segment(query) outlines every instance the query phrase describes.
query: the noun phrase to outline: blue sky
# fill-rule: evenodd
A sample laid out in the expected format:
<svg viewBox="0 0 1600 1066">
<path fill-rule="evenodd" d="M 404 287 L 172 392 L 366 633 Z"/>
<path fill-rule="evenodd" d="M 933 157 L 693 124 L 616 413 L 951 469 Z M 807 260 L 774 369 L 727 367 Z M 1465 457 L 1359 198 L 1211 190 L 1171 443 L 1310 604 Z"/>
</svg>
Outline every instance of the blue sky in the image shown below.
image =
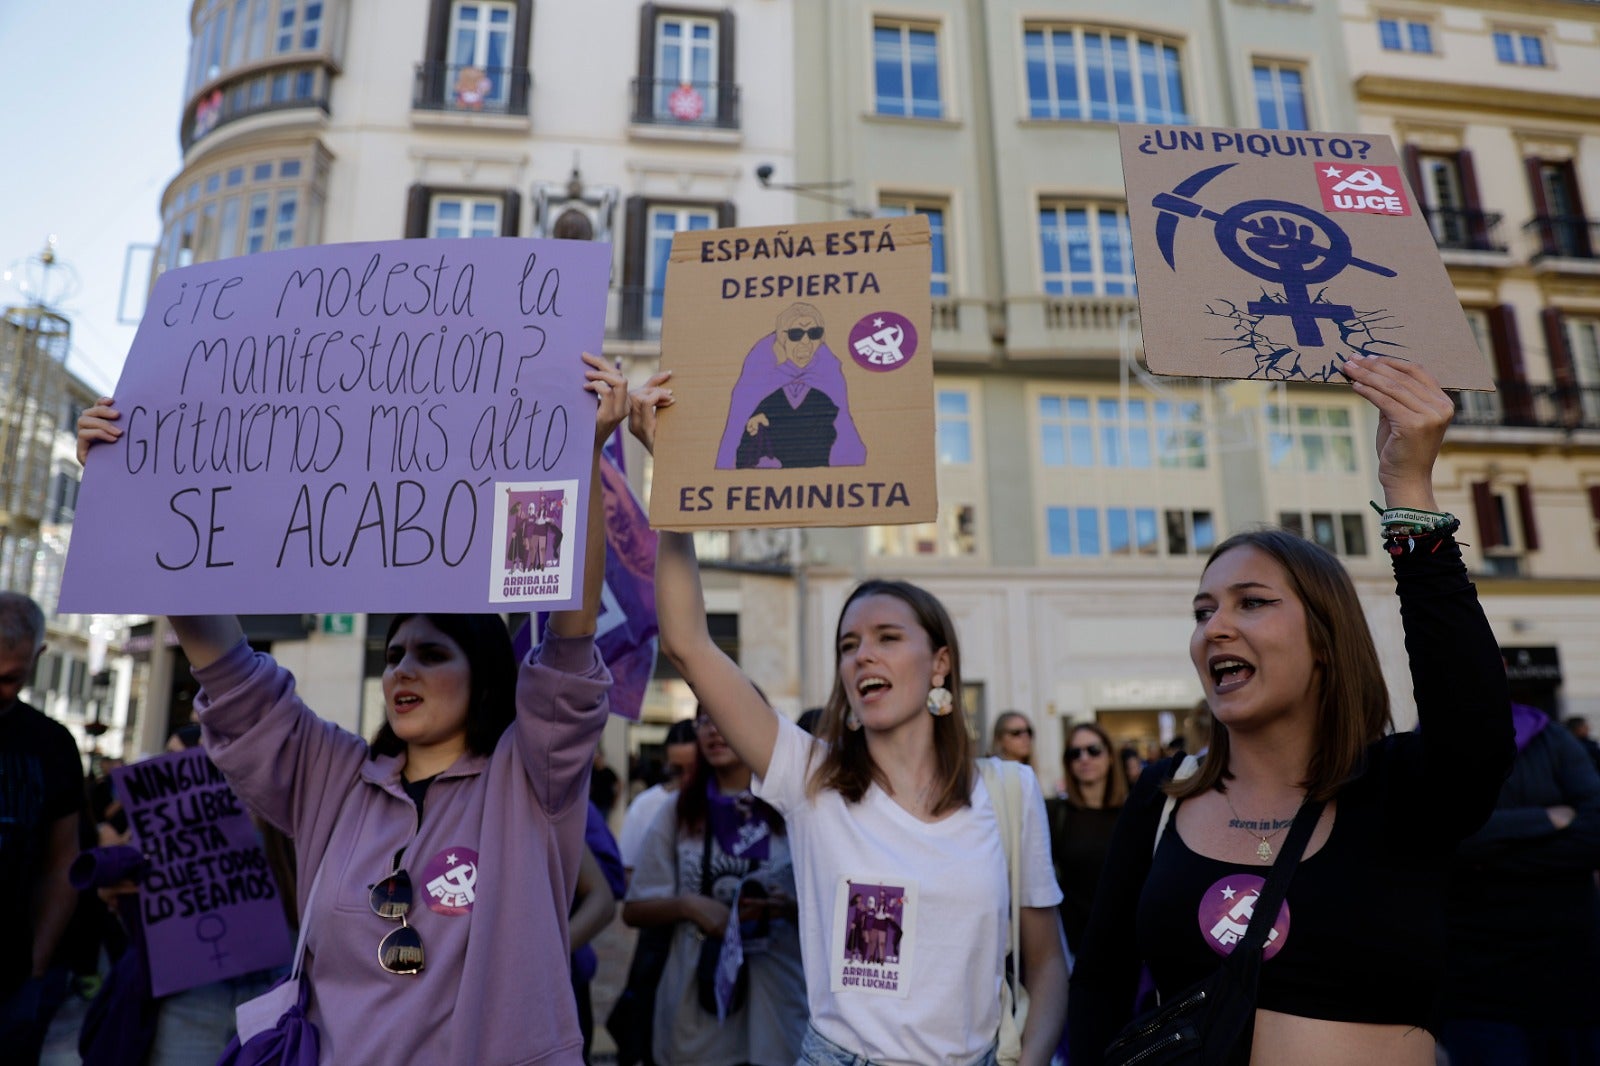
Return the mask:
<svg viewBox="0 0 1600 1066">
<path fill-rule="evenodd" d="M 18 267 L 55 233 L 57 257 L 77 273 L 76 291 L 60 307 L 73 322 L 72 370 L 96 387 L 111 389 L 135 330 L 116 322 L 128 247 L 158 240 L 160 194 L 181 165 L 177 137 L 188 36 L 188 0 L 0 0 L 0 137 L 8 152 L 0 183 L 0 272 Z M 14 283 L 0 280 L 0 303 L 11 305 L 24 299 Z"/>
</svg>

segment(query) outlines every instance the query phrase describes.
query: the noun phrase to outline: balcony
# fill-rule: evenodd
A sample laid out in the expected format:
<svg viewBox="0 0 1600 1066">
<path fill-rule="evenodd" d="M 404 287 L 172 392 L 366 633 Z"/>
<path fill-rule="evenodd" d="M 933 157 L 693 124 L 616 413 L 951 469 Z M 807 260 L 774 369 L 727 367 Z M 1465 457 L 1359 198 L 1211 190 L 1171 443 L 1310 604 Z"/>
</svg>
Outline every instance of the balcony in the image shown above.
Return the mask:
<svg viewBox="0 0 1600 1066">
<path fill-rule="evenodd" d="M 1139 329 L 1138 301 L 1135 296 L 1059 295 L 1013 297 L 1007 301 L 1007 351 L 1011 357 L 1061 359 L 1117 359 L 1120 355 L 1124 324 L 1129 327 L 1131 344 L 1137 349 L 1142 345 Z"/>
<path fill-rule="evenodd" d="M 735 131 L 740 128 L 740 89 L 735 82 L 681 82 L 669 80 L 636 79 L 632 83 L 633 112 L 630 120 L 634 126 L 661 129 L 714 130 Z"/>
<path fill-rule="evenodd" d="M 1507 249 L 1497 238 L 1495 231 L 1504 217 L 1499 213 L 1453 208 L 1425 208 L 1424 213 L 1440 251 L 1456 251 L 1504 253 Z"/>
<path fill-rule="evenodd" d="M 1572 430 L 1600 430 L 1600 387 L 1572 385 L 1534 384 L 1517 381 L 1498 381 L 1496 393 L 1460 392 L 1454 394 L 1456 409 L 1455 425 Z"/>
<path fill-rule="evenodd" d="M 1533 237 L 1537 244 L 1535 260 L 1554 258 L 1580 260 L 1596 260 L 1596 248 L 1600 246 L 1600 221 L 1577 216 L 1538 216 L 1525 223 L 1523 229 Z"/>
<path fill-rule="evenodd" d="M 531 73 L 526 67 L 484 67 L 435 61 L 418 64 L 415 77 L 413 110 L 471 115 L 528 116 Z"/>
</svg>

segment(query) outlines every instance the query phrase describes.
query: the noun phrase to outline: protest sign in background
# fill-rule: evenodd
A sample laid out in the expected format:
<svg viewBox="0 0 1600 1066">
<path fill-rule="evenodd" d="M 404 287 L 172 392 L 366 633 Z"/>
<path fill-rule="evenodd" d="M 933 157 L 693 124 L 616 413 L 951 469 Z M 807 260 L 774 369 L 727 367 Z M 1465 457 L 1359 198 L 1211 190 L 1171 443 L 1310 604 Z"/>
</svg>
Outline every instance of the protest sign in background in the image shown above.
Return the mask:
<svg viewBox="0 0 1600 1066">
<path fill-rule="evenodd" d="M 1161 374 L 1284 381 L 1345 382 L 1338 367 L 1353 354 L 1382 355 L 1420 363 L 1448 388 L 1493 390 L 1491 371 L 1473 337 L 1419 202 L 1407 187 L 1392 143 L 1383 135 L 1123 125 L 1119 133 L 1146 359 L 1149 369 Z M 1076 253 L 1068 233 L 1067 259 Z"/>
<path fill-rule="evenodd" d="M 279 892 L 252 821 L 222 775 L 201 749 L 196 748 L 147 759 L 112 771 L 113 785 L 149 867 L 139 886 L 138 905 L 149 959 L 152 994 L 158 997 L 222 979 L 289 963 L 292 944 Z"/>
<path fill-rule="evenodd" d="M 115 393 L 123 438 L 90 450 L 59 606 L 62 611 L 135 613 L 467 612 L 531 606 L 558 610 L 579 600 L 595 401 L 585 390 L 582 351 L 601 352 L 609 259 L 605 244 L 506 238 L 327 245 L 219 261 L 168 272 L 157 281 Z"/>
<path fill-rule="evenodd" d="M 660 413 L 649 513 L 652 526 L 669 529 L 867 525 L 930 521 L 936 516 L 930 284 L 931 256 L 927 218 L 911 217 L 676 234 L 667 268 L 661 367 L 673 371 L 674 404 Z"/>
</svg>

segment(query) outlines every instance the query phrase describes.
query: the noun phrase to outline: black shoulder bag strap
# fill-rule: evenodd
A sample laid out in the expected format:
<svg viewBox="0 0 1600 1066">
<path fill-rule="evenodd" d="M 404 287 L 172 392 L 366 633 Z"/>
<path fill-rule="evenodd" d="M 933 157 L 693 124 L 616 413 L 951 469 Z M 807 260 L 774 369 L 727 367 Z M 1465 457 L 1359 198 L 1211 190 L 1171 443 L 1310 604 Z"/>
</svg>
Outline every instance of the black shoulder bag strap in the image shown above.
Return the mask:
<svg viewBox="0 0 1600 1066">
<path fill-rule="evenodd" d="M 712 881 L 711 875 L 712 837 L 712 828 L 710 824 L 710 813 L 708 810 L 703 828 L 704 843 L 703 845 L 700 895 L 710 898 Z"/>
<path fill-rule="evenodd" d="M 1325 807 L 1325 800 L 1307 800 L 1297 812 L 1283 846 L 1256 901 L 1246 934 L 1229 957 L 1229 961 L 1255 952 L 1262 948 L 1269 932 L 1275 921 L 1292 878 Z"/>
</svg>

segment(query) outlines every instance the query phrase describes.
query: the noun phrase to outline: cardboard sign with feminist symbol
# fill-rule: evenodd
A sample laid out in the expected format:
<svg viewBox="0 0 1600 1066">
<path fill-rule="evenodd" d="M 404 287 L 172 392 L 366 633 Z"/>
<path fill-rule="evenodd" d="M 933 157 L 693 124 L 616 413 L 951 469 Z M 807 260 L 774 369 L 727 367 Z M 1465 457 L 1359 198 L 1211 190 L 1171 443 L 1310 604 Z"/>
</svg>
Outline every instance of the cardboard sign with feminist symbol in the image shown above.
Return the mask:
<svg viewBox="0 0 1600 1066">
<path fill-rule="evenodd" d="M 1382 135 L 1123 125 L 1120 138 L 1146 359 L 1151 370 L 1161 374 L 1303 382 L 1344 382 L 1340 366 L 1354 354 L 1416 361 L 1450 389 L 1493 390 L 1490 367 L 1480 352 L 1440 257 L 1428 217 L 1403 178 L 1403 169 L 1390 141 Z M 1063 259 L 1093 255 L 1087 234 L 1067 233 Z M 1456 220 L 1466 230 L 1482 225 L 1466 217 Z"/>
<path fill-rule="evenodd" d="M 671 369 L 675 403 L 660 413 L 650 509 L 651 525 L 668 529 L 868 525 L 932 521 L 935 511 L 929 225 L 925 217 L 913 216 L 779 227 L 681 232 L 673 239 L 662 308 L 662 369 Z"/>
</svg>

